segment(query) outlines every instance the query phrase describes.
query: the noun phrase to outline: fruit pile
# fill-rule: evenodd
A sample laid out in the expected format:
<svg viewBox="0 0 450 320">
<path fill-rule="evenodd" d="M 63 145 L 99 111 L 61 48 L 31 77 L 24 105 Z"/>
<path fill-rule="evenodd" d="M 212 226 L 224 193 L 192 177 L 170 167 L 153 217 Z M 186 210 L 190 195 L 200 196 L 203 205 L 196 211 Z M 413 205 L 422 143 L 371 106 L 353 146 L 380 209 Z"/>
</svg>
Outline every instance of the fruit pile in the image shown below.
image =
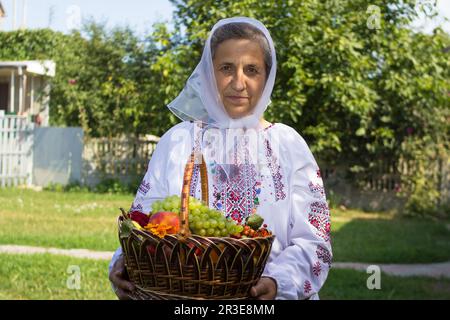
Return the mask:
<svg viewBox="0 0 450 320">
<path fill-rule="evenodd" d="M 244 226 L 237 223 L 232 218 L 226 218 L 221 211 L 209 208 L 203 202 L 193 197 L 189 197 L 189 228 L 192 234 L 208 237 L 224 237 L 245 238 L 266 237 L 271 235 L 271 232 L 267 229 L 267 225 L 263 224 L 263 218 L 255 213 L 248 217 Z M 181 200 L 179 196 L 174 195 L 166 198 L 160 201 L 155 201 L 152 205 L 152 213 L 148 215 L 138 211 L 133 211 L 126 215 L 128 218 L 123 225 L 127 230 L 133 227 L 142 230 L 146 230 L 159 237 L 162 238 L 167 234 L 175 234 L 179 232 L 180 226 L 180 219 L 179 215 Z"/>
</svg>

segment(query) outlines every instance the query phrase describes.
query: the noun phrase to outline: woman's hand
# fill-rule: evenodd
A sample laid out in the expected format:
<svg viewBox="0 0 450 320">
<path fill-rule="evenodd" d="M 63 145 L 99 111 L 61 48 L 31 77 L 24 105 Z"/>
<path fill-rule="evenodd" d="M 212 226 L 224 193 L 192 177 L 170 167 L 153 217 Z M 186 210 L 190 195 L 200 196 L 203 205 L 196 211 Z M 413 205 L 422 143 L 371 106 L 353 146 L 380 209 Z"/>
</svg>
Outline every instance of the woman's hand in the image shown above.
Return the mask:
<svg viewBox="0 0 450 320">
<path fill-rule="evenodd" d="M 275 280 L 271 278 L 267 277 L 262 277 L 255 286 L 252 287 L 250 291 L 250 295 L 255 298 L 261 300 L 274 300 L 276 296 L 277 292 L 277 285 Z"/>
<path fill-rule="evenodd" d="M 129 295 L 135 290 L 135 286 L 131 283 L 127 277 L 123 254 L 116 261 L 111 269 L 109 274 L 109 278 L 113 285 L 115 293 L 120 300 L 126 300 L 130 299 Z"/>
</svg>

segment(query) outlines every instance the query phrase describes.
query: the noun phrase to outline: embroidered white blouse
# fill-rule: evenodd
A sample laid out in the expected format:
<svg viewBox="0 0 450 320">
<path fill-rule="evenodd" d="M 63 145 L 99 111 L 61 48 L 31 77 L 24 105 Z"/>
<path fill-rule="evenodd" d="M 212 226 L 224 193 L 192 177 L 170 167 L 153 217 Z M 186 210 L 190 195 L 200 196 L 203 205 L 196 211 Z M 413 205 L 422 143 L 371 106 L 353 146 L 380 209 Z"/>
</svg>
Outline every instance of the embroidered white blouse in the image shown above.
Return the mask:
<svg viewBox="0 0 450 320">
<path fill-rule="evenodd" d="M 254 207 L 276 237 L 263 275 L 277 280 L 277 299 L 318 299 L 318 293 L 326 280 L 332 261 L 332 253 L 330 239 L 330 216 L 322 180 L 319 168 L 306 142 L 293 128 L 279 122 L 258 131 L 258 149 L 259 169 L 253 164 L 240 164 L 234 167 L 229 178 L 209 156 L 211 150 L 203 149 L 203 154 L 208 168 L 209 198 L 209 205 L 240 222 L 250 214 Z M 173 127 L 162 136 L 153 153 L 147 171 L 138 190 L 131 209 L 147 213 L 151 211 L 151 204 L 170 195 L 180 195 L 185 165 L 193 149 L 198 147 L 198 139 L 193 138 L 202 130 L 193 130 L 197 124 L 186 121 Z M 196 164 L 191 184 L 191 195 L 201 199 L 199 170 Z M 120 247 L 111 261 L 110 268 L 121 252 Z"/>
</svg>

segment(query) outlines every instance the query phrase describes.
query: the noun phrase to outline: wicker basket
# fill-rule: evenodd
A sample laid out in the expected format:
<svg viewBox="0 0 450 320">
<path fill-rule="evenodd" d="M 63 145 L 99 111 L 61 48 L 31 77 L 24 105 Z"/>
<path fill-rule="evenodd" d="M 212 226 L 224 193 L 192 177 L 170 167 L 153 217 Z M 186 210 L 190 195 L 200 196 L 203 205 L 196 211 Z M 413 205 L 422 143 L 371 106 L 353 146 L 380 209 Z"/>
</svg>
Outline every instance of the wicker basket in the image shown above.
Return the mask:
<svg viewBox="0 0 450 320">
<path fill-rule="evenodd" d="M 147 232 L 134 229 L 128 237 L 120 237 L 121 224 L 124 218 L 119 216 L 119 237 L 125 258 L 126 269 L 131 281 L 136 285 L 136 290 L 131 299 L 167 299 L 171 300 L 182 299 L 248 299 L 250 289 L 260 278 L 270 252 L 274 236 L 254 238 L 238 239 L 227 237 L 204 237 L 190 234 L 188 222 L 190 185 L 194 166 L 194 152 L 185 167 L 183 186 L 181 198 L 181 222 L 180 233 L 176 235 L 167 235 L 162 239 Z M 208 203 L 208 187 L 206 166 L 202 158 L 200 166 L 202 193 L 202 200 Z"/>
</svg>

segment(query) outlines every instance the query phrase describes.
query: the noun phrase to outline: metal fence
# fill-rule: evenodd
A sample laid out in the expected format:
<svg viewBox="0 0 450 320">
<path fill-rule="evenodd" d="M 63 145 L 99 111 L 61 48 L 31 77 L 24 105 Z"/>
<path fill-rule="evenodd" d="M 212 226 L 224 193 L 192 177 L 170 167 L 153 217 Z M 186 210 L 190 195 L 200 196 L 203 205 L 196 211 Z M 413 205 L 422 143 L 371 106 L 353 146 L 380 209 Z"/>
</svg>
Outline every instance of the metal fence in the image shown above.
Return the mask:
<svg viewBox="0 0 450 320">
<path fill-rule="evenodd" d="M 45 186 L 51 183 L 66 184 L 76 180 L 81 180 L 81 157 L 83 146 L 83 137 L 81 128 L 36 127 L 34 123 L 27 117 L 11 115 L 0 115 L 0 187 L 11 187 L 24 185 L 29 186 Z"/>
<path fill-rule="evenodd" d="M 0 187 L 23 185 L 32 185 L 33 155 L 33 135 L 34 125 L 27 117 L 15 116 L 0 116 Z"/>
</svg>

